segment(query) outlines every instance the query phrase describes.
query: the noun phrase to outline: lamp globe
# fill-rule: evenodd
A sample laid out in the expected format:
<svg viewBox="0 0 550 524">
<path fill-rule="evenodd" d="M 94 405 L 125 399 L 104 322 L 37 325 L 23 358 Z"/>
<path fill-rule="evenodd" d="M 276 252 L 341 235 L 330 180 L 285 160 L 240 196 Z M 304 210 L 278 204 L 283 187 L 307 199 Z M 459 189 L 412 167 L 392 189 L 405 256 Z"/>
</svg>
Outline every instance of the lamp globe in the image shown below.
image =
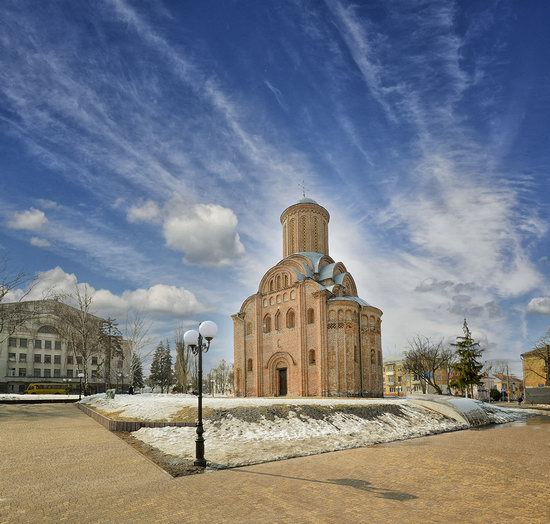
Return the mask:
<svg viewBox="0 0 550 524">
<path fill-rule="evenodd" d="M 208 341 L 212 340 L 216 336 L 218 329 L 217 325 L 212 321 L 207 320 L 201 323 L 199 327 L 199 331 L 203 338 L 204 338 Z"/>
</svg>

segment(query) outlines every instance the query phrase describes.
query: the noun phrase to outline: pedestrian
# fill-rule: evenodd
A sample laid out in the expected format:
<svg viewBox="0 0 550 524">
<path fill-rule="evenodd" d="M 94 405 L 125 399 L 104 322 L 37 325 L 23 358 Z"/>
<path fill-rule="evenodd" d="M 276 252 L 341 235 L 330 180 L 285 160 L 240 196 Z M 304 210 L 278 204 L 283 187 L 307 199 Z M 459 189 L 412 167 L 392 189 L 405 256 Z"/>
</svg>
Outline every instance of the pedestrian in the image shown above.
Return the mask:
<svg viewBox="0 0 550 524">
<path fill-rule="evenodd" d="M 130 395 L 133 395 L 134 393 L 134 388 L 132 384 L 131 386 L 130 384 L 129 389 L 128 391 Z"/>
<path fill-rule="evenodd" d="M 520 395 L 518 398 L 518 406 L 522 406 L 521 405 L 523 401 L 523 396 Z"/>
</svg>

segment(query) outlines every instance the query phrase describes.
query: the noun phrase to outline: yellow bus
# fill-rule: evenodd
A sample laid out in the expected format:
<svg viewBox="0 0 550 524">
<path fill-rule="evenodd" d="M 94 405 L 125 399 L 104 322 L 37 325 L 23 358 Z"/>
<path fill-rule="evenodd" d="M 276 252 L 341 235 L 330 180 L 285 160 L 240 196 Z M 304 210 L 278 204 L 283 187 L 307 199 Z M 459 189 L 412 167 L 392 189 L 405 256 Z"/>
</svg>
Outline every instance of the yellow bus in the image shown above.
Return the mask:
<svg viewBox="0 0 550 524">
<path fill-rule="evenodd" d="M 71 385 L 67 384 L 45 383 L 30 383 L 25 392 L 27 394 L 69 394 L 71 390 Z"/>
</svg>

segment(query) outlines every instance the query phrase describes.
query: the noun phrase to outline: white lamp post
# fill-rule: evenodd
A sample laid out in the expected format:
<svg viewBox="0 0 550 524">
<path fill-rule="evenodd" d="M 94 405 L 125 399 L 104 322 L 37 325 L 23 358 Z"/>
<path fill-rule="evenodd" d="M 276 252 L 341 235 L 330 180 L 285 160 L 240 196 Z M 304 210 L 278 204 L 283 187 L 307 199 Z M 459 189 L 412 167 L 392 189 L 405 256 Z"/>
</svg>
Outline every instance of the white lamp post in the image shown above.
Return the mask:
<svg viewBox="0 0 550 524">
<path fill-rule="evenodd" d="M 216 324 L 211 321 L 204 321 L 199 326 L 199 330 L 189 330 L 184 335 L 184 344 L 190 348 L 194 354 L 198 356 L 198 408 L 196 430 L 197 435 L 196 442 L 196 459 L 194 463 L 196 466 L 205 467 L 206 463 L 204 456 L 204 443 L 203 432 L 204 434 L 202 415 L 202 383 L 203 379 L 202 360 L 202 353 L 208 351 L 212 339 L 216 336 L 218 329 Z"/>
</svg>

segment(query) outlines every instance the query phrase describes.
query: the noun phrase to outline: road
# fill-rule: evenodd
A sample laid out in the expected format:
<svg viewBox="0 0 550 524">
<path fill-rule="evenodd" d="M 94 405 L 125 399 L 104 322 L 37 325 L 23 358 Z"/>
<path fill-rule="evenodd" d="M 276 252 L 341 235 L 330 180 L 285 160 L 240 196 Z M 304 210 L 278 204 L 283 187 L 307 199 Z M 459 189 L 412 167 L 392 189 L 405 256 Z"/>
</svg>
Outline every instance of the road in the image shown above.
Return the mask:
<svg viewBox="0 0 550 524">
<path fill-rule="evenodd" d="M 542 417 L 525 425 L 513 425 L 491 429 L 462 431 L 372 447 L 350 450 L 174 479 L 138 452 L 71 405 L 2 405 L 0 409 L 0 522 L 117 522 L 240 522 L 337 523 L 380 522 L 513 522 L 550 523 L 550 417 Z"/>
</svg>

